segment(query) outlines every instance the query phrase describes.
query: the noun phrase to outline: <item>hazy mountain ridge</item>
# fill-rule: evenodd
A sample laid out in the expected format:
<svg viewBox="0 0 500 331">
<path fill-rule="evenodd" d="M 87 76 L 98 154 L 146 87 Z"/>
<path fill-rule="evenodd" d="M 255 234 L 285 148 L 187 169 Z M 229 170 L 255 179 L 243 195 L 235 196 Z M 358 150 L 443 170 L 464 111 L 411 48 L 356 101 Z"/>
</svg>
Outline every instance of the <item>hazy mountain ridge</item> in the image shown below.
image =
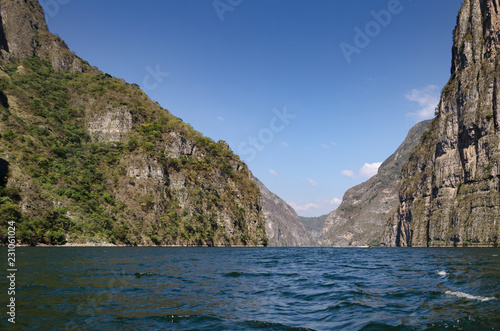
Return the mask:
<svg viewBox="0 0 500 331">
<path fill-rule="evenodd" d="M 260 189 L 262 197 L 263 214 L 266 221 L 266 232 L 270 246 L 302 246 L 309 247 L 316 246 L 317 242 L 305 228 L 294 209 L 274 193 L 270 192 L 258 179 L 254 177 L 254 181 Z"/>
<path fill-rule="evenodd" d="M 382 241 L 391 246 L 497 246 L 500 229 L 500 121 L 498 109 L 500 98 L 500 71 L 499 67 L 500 27 L 499 0 L 465 0 L 459 13 L 453 38 L 451 78 L 442 93 L 437 116 L 431 124 L 430 129 L 416 148 L 409 161 L 403 168 L 402 179 L 399 189 L 399 204 L 397 212 L 389 219 Z"/>
<path fill-rule="evenodd" d="M 375 245 L 379 244 L 383 233 L 387 218 L 397 205 L 398 201 L 397 187 L 401 173 L 401 167 L 409 158 L 412 149 L 416 146 L 422 135 L 429 125 L 430 121 L 423 121 L 411 128 L 405 140 L 391 156 L 382 163 L 377 174 L 365 182 L 350 189 L 345 193 L 341 205 L 327 216 L 324 222 L 322 237 L 322 245 L 329 246 L 350 246 Z"/>
<path fill-rule="evenodd" d="M 319 243 L 321 242 L 323 225 L 324 221 L 328 215 L 320 215 L 322 216 L 314 217 L 307 217 L 299 216 L 299 220 L 303 225 L 305 229 L 312 237 L 315 240 Z"/>
</svg>

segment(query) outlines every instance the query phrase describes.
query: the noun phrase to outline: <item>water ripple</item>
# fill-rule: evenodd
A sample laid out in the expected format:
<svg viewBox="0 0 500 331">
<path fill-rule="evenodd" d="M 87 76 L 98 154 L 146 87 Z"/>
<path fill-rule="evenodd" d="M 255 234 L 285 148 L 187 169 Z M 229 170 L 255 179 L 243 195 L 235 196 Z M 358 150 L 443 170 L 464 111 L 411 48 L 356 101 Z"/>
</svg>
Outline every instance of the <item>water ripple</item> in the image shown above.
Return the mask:
<svg viewBox="0 0 500 331">
<path fill-rule="evenodd" d="M 500 328 L 500 270 L 497 249 L 386 249 L 298 248 L 123 248 L 20 248 L 19 276 L 16 297 L 19 329 L 42 330 L 137 330 L 248 330 L 255 329 L 278 330 L 437 330 L 449 328 L 482 330 Z M 7 327 L 5 319 L 0 321 L 0 329 Z"/>
</svg>

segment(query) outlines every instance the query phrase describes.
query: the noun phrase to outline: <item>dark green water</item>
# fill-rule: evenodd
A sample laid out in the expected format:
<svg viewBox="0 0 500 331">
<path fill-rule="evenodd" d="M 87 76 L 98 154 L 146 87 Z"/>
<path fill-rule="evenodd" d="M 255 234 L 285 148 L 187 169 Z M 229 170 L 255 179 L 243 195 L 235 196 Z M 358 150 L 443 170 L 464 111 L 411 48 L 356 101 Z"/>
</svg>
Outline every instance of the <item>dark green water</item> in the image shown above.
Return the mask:
<svg viewBox="0 0 500 331">
<path fill-rule="evenodd" d="M 7 322 L 8 281 L 2 276 L 1 302 L 3 309 L 0 330 L 251 330 L 255 329 L 282 330 L 489 330 L 500 328 L 500 249 L 405 249 L 373 248 L 367 249 L 313 248 L 105 248 L 17 248 L 16 299 L 16 325 Z M 2 272 L 7 275 L 7 248 L 1 248 L 0 253 Z"/>
</svg>

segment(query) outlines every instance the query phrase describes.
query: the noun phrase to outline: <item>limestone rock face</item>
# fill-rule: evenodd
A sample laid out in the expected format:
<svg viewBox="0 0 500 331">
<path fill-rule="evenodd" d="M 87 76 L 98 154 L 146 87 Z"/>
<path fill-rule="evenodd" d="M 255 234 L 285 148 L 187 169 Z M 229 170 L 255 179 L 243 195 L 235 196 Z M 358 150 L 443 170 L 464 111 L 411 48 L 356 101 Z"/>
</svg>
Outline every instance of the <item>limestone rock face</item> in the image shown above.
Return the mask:
<svg viewBox="0 0 500 331">
<path fill-rule="evenodd" d="M 498 52 L 500 44 L 500 4 L 498 0 L 465 0 L 458 16 L 454 36 L 451 78 L 443 90 L 436 120 L 432 122 L 429 132 L 415 149 L 408 163 L 403 167 L 398 210 L 388 221 L 383 240 L 389 246 L 497 246 L 500 229 L 500 121 L 498 107 L 500 99 L 500 73 Z"/>
<path fill-rule="evenodd" d="M 182 155 L 197 155 L 197 150 L 196 146 L 184 138 L 185 137 L 180 136 L 175 132 L 171 132 L 165 144 L 165 149 L 169 156 L 174 158 L 178 158 Z M 199 155 L 200 157 L 204 155 Z"/>
<path fill-rule="evenodd" d="M 88 123 L 87 128 L 91 136 L 97 141 L 116 142 L 122 141 L 130 133 L 132 126 L 132 114 L 126 109 L 118 108 L 116 109 L 108 109 L 99 114 Z"/>
<path fill-rule="evenodd" d="M 359 246 L 379 243 L 384 230 L 387 218 L 397 205 L 399 201 L 398 196 L 398 184 L 401 173 L 401 167 L 408 159 L 411 151 L 415 146 L 431 121 L 423 121 L 414 126 L 409 132 L 406 138 L 393 155 L 383 162 L 377 174 L 365 182 L 350 189 L 345 193 L 341 205 L 334 211 L 330 213 L 324 221 L 323 230 L 322 245 L 329 246 Z"/>
<path fill-rule="evenodd" d="M 316 246 L 316 242 L 306 230 L 303 224 L 299 221 L 299 217 L 293 208 L 276 195 L 268 190 L 257 178 L 253 177 L 253 181 L 256 183 L 260 190 L 262 198 L 261 197 L 263 211 L 265 222 L 266 233 L 270 246 L 302 246 L 309 247 Z"/>
</svg>

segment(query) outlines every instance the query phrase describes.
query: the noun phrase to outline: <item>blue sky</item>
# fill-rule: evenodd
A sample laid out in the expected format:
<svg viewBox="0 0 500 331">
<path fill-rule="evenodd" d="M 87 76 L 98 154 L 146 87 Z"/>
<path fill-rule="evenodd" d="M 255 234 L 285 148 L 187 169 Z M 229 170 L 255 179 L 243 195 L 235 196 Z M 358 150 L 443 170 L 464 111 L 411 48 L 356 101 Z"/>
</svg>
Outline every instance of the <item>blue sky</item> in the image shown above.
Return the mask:
<svg viewBox="0 0 500 331">
<path fill-rule="evenodd" d="M 375 173 L 379 164 L 392 154 L 404 139 L 409 129 L 419 121 L 432 117 L 442 88 L 450 77 L 452 35 L 461 0 L 217 0 L 105 0 L 41 0 L 50 30 L 63 38 L 75 53 L 106 73 L 140 85 L 151 98 L 210 138 L 225 140 L 267 187 L 293 206 L 301 216 L 317 216 L 328 213 L 337 207 L 347 189 L 364 181 Z"/>
</svg>

